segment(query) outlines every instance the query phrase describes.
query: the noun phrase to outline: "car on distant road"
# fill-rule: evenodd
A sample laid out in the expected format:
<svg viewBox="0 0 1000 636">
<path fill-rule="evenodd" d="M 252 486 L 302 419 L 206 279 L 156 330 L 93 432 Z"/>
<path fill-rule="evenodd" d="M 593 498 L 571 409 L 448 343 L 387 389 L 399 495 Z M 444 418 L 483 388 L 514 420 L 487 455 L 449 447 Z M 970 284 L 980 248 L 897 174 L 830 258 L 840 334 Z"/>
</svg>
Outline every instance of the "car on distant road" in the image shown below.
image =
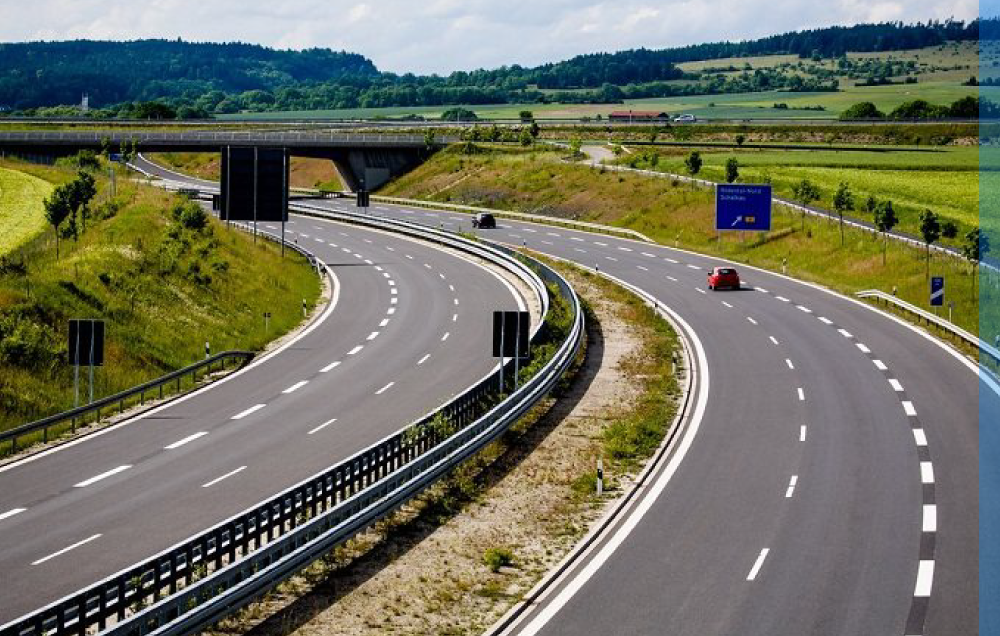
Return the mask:
<svg viewBox="0 0 1000 636">
<path fill-rule="evenodd" d="M 496 221 L 492 214 L 486 213 L 477 213 L 473 218 L 472 223 L 473 227 L 481 229 L 496 228 Z"/>
<path fill-rule="evenodd" d="M 721 288 L 740 289 L 740 278 L 738 273 L 734 268 L 728 267 L 716 267 L 708 272 L 708 288 L 711 290 L 717 290 Z"/>
<path fill-rule="evenodd" d="M 697 117 L 692 114 L 682 114 L 673 118 L 673 121 L 679 123 L 692 123 L 697 121 Z"/>
</svg>

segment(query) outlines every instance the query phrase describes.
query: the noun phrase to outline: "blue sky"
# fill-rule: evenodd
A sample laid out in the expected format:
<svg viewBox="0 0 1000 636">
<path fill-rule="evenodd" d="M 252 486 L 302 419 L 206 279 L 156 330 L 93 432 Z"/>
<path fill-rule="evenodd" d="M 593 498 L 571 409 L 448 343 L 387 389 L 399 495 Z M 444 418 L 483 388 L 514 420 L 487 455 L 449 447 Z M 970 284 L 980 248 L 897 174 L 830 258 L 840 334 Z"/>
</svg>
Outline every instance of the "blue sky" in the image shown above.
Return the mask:
<svg viewBox="0 0 1000 636">
<path fill-rule="evenodd" d="M 99 39 L 176 38 L 204 41 L 246 41 L 284 48 L 328 47 L 358 52 L 374 60 L 380 69 L 397 72 L 438 73 L 509 64 L 531 65 L 564 59 L 580 53 L 640 47 L 659 48 L 724 39 L 749 39 L 790 30 L 867 21 L 948 19 L 973 19 L 980 9 L 977 0 L 620 0 L 603 1 L 583 0 L 283 0 L 43 0 L 33 0 L 29 5 L 15 0 L 0 0 L 0 41 L 89 38 Z"/>
</svg>

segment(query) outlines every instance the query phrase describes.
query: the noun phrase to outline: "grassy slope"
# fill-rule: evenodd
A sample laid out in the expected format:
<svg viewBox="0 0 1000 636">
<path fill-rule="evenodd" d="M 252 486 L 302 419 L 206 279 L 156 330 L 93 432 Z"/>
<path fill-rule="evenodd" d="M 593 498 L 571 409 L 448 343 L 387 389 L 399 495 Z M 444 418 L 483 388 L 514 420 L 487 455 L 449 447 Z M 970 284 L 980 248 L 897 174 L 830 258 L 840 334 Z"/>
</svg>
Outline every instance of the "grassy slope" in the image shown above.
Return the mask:
<svg viewBox="0 0 1000 636">
<path fill-rule="evenodd" d="M 29 265 L 29 279 L 0 277 L 0 430 L 73 406 L 72 368 L 65 363 L 66 320 L 71 317 L 99 317 L 107 320 L 106 366 L 96 372 L 96 396 L 106 395 L 153 378 L 202 358 L 205 340 L 215 352 L 227 349 L 258 349 L 300 323 L 302 298 L 314 305 L 319 293 L 319 281 L 304 260 L 294 255 L 282 259 L 274 246 L 228 229 L 213 220 L 205 231 L 170 231 L 175 224 L 168 211 L 179 200 L 154 188 L 130 185 L 119 176 L 119 200 L 124 206 L 114 217 L 92 224 L 78 242 L 61 240 L 61 259 L 55 260 L 54 235 L 50 229 L 19 250 Z M 22 168 L 58 183 L 67 175 L 57 170 L 6 163 L 5 167 Z M 264 310 L 273 312 L 269 334 L 265 332 L 261 316 Z"/>
<path fill-rule="evenodd" d="M 802 232 L 800 216 L 777 212 L 773 224 L 775 233 L 791 232 L 761 245 L 751 243 L 755 236 L 742 243 L 738 234 L 726 235 L 720 246 L 714 230 L 714 206 L 709 193 L 662 180 L 561 163 L 557 154 L 543 151 L 517 153 L 462 155 L 455 150 L 440 153 L 415 171 L 383 188 L 383 194 L 481 205 L 583 219 L 636 229 L 661 242 L 779 271 L 783 259 L 787 258 L 789 274 L 848 293 L 869 288 L 889 289 L 897 285 L 900 297 L 924 307 L 927 303 L 924 251 L 889 242 L 887 266 L 882 265 L 882 242 L 861 231 L 847 230 L 846 246 L 841 247 L 838 225 L 810 219 Z M 966 329 L 978 332 L 978 298 L 971 293 L 969 268 L 955 258 L 934 257 L 931 261 L 931 275 L 947 275 L 951 299 L 956 301 L 955 321 Z"/>
<path fill-rule="evenodd" d="M 833 209 L 832 199 L 840 182 L 847 182 L 856 196 L 856 207 L 861 208 L 869 195 L 892 200 L 901 220 L 900 229 L 915 234 L 919 231 L 919 212 L 930 209 L 942 216 L 955 220 L 960 226 L 959 242 L 966 231 L 979 224 L 979 148 L 948 147 L 929 152 L 899 150 L 890 152 L 783 151 L 730 150 L 723 152 L 702 152 L 704 163 L 700 177 L 724 182 L 726 160 L 736 158 L 740 165 L 740 182 L 756 183 L 770 181 L 778 195 L 793 199 L 793 186 L 803 179 L 809 179 L 819 187 L 822 197 L 816 206 Z M 655 169 L 686 175 L 684 166 L 687 150 L 660 152 Z M 621 161 L 650 170 L 651 151 L 642 149 Z M 867 218 L 867 214 L 857 209 L 852 215 Z"/>
<path fill-rule="evenodd" d="M 0 168 L 0 255 L 5 255 L 22 245 L 45 229 L 46 224 L 42 202 L 52 190 L 51 184 L 43 180 L 24 173 Z"/>
</svg>

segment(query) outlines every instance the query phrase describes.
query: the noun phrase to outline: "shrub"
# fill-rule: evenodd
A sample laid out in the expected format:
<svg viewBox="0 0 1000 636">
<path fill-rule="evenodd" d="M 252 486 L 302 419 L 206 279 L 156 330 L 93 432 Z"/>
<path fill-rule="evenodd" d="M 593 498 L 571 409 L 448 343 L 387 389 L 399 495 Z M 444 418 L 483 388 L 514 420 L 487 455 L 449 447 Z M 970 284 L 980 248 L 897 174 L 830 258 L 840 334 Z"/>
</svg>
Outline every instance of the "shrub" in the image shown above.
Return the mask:
<svg viewBox="0 0 1000 636">
<path fill-rule="evenodd" d="M 493 572 L 498 572 L 501 568 L 513 565 L 514 559 L 514 555 L 511 549 L 504 547 L 494 547 L 486 550 L 483 556 L 483 563 Z"/>
</svg>

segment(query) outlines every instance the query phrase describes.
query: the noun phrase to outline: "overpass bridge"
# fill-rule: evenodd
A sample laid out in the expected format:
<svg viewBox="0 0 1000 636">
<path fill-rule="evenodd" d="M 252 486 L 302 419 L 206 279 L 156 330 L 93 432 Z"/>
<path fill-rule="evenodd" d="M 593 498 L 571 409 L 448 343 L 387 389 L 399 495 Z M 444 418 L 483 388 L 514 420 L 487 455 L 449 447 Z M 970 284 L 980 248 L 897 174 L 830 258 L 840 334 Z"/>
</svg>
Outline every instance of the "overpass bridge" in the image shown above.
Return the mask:
<svg viewBox="0 0 1000 636">
<path fill-rule="evenodd" d="M 289 155 L 331 160 L 347 186 L 352 190 L 377 188 L 389 180 L 414 168 L 440 147 L 457 140 L 449 137 L 429 139 L 423 135 L 349 134 L 320 131 L 155 131 L 145 132 L 115 130 L 97 131 L 18 131 L 0 132 L 0 150 L 15 153 L 61 155 L 72 154 L 85 149 L 99 151 L 108 146 L 116 150 L 124 144 L 136 144 L 141 152 L 222 152 L 226 147 L 283 148 Z"/>
</svg>

